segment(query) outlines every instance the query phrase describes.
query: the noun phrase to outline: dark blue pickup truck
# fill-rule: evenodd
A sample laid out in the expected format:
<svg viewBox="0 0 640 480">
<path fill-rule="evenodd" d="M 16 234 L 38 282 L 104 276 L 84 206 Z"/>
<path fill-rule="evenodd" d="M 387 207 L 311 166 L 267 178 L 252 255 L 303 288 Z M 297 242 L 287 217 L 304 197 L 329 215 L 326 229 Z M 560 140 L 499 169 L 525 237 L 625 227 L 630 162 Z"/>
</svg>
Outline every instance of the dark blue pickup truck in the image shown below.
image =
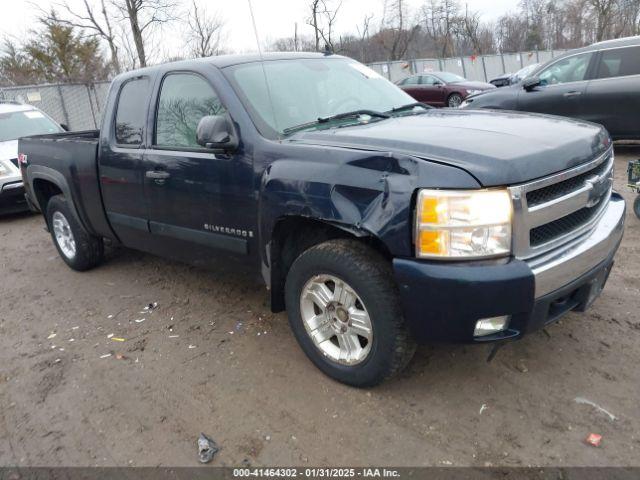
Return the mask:
<svg viewBox="0 0 640 480">
<path fill-rule="evenodd" d="M 227 56 L 166 64 L 119 75 L 111 86 L 101 130 L 37 136 L 19 140 L 19 160 L 30 205 L 43 213 L 60 256 L 72 269 L 87 270 L 102 262 L 104 241 L 204 264 L 218 255 L 245 263 L 260 272 L 269 290 L 273 311 L 287 310 L 292 330 L 309 358 L 324 372 L 339 381 L 358 386 L 374 385 L 404 368 L 419 342 L 501 343 L 548 325 L 569 311 L 586 309 L 604 287 L 623 233 L 624 200 L 612 190 L 614 158 L 610 137 L 601 126 L 548 116 L 508 112 L 437 110 L 415 103 L 407 94 L 363 65 L 338 55 L 302 54 L 270 54 L 263 59 L 253 56 Z"/>
</svg>

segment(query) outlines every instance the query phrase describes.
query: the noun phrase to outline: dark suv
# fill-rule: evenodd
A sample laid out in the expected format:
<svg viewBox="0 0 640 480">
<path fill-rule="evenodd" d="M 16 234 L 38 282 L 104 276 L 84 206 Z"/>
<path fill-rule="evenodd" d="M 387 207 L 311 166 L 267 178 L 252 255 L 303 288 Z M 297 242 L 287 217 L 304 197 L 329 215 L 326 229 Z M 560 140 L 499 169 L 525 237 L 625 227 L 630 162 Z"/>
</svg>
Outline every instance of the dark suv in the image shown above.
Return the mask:
<svg viewBox="0 0 640 480">
<path fill-rule="evenodd" d="M 630 38 L 607 41 L 567 53 L 541 66 L 519 84 L 470 97 L 463 103 L 462 108 L 486 108 L 545 113 L 576 118 L 601 124 L 607 128 L 614 140 L 640 139 L 640 36 Z"/>
</svg>

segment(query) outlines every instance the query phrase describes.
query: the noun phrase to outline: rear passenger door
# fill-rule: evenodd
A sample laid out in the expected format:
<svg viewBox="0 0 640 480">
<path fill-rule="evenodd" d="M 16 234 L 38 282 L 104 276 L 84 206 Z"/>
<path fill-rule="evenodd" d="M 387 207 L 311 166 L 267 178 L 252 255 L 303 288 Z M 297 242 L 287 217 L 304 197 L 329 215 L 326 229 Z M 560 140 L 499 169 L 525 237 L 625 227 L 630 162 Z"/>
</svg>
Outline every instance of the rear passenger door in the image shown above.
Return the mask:
<svg viewBox="0 0 640 480">
<path fill-rule="evenodd" d="M 615 139 L 640 139 L 640 46 L 629 47 L 604 50 L 599 53 L 595 78 L 588 86 L 585 102 L 585 119 L 602 124 Z"/>
<path fill-rule="evenodd" d="M 248 252 L 248 241 L 253 232 L 244 224 L 252 217 L 243 215 L 248 203 L 255 209 L 251 194 L 251 162 L 239 152 L 232 154 L 216 154 L 197 144 L 196 131 L 199 122 L 204 116 L 225 114 L 226 110 L 210 82 L 202 75 L 189 71 L 167 73 L 162 79 L 156 100 L 153 141 L 146 151 L 144 159 L 144 183 L 149 212 L 149 226 L 155 244 L 164 248 L 161 253 L 172 256 L 180 250 L 187 254 L 179 256 L 186 260 L 197 261 L 199 256 L 204 258 L 208 249 L 215 249 L 242 255 Z"/>
<path fill-rule="evenodd" d="M 113 113 L 107 112 L 106 118 L 114 118 L 113 125 L 103 125 L 101 132 L 99 163 L 99 175 L 104 205 L 110 224 L 119 238 L 124 244 L 136 248 L 143 248 L 148 235 L 147 214 L 143 185 L 144 172 L 142 163 L 145 147 L 146 121 L 152 83 L 150 77 L 143 76 L 127 80 L 120 85 Z"/>
</svg>

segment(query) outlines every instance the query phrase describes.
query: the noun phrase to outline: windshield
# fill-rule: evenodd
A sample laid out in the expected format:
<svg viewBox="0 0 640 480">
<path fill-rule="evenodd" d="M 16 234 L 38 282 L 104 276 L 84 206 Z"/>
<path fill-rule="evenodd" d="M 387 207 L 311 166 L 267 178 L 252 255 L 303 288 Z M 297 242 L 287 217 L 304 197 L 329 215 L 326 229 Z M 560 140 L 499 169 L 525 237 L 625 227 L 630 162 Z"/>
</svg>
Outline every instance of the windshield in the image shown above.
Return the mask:
<svg viewBox="0 0 640 480">
<path fill-rule="evenodd" d="M 465 78 L 456 74 L 451 73 L 447 72 L 442 72 L 437 74 L 438 77 L 446 83 L 456 83 L 468 81 Z"/>
<path fill-rule="evenodd" d="M 0 142 L 17 139 L 21 137 L 41 134 L 58 133 L 62 130 L 52 121 L 41 112 L 36 110 L 29 110 L 27 111 L 21 111 L 5 113 L 0 113 Z"/>
<path fill-rule="evenodd" d="M 416 101 L 396 86 L 369 68 L 351 59 L 329 58 L 264 61 L 264 73 L 260 63 L 241 64 L 225 69 L 225 73 L 245 105 L 258 129 L 267 137 L 281 136 L 287 129 L 343 113 L 361 110 L 385 112 Z M 268 81 L 268 90 L 265 83 L 265 74 Z M 317 124 L 325 129 L 327 124 Z"/>
<path fill-rule="evenodd" d="M 517 72 L 513 75 L 513 79 L 516 83 L 527 77 L 540 66 L 536 63 L 523 68 Z"/>
</svg>

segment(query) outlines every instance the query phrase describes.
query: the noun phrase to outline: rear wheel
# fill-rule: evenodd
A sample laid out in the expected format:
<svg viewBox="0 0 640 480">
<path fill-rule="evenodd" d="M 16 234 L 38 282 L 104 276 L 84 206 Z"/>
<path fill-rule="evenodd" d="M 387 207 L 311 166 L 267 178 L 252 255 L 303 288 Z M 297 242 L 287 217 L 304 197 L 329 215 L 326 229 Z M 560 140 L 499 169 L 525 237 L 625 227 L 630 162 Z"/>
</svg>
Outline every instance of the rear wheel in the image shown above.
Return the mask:
<svg viewBox="0 0 640 480">
<path fill-rule="evenodd" d="M 463 97 L 459 94 L 455 93 L 449 96 L 447 102 L 448 107 L 453 108 L 459 108 L 463 101 Z"/>
<path fill-rule="evenodd" d="M 636 197 L 636 198 L 633 205 L 634 211 L 637 217 L 640 218 L 640 195 Z"/>
<path fill-rule="evenodd" d="M 404 324 L 397 291 L 388 262 L 375 251 L 355 240 L 331 240 L 305 251 L 293 264 L 286 280 L 286 299 L 290 325 L 301 347 L 313 363 L 327 375 L 341 382 L 358 387 L 364 387 L 376 385 L 403 369 L 412 357 L 415 350 L 415 345 Z"/>
<path fill-rule="evenodd" d="M 50 199 L 47 205 L 46 214 L 47 221 L 53 241 L 60 255 L 67 265 L 76 271 L 83 271 L 93 268 L 102 262 L 104 254 L 103 239 L 91 235 L 82 227 L 69 207 L 67 201 L 63 195 L 56 195 Z"/>
</svg>

